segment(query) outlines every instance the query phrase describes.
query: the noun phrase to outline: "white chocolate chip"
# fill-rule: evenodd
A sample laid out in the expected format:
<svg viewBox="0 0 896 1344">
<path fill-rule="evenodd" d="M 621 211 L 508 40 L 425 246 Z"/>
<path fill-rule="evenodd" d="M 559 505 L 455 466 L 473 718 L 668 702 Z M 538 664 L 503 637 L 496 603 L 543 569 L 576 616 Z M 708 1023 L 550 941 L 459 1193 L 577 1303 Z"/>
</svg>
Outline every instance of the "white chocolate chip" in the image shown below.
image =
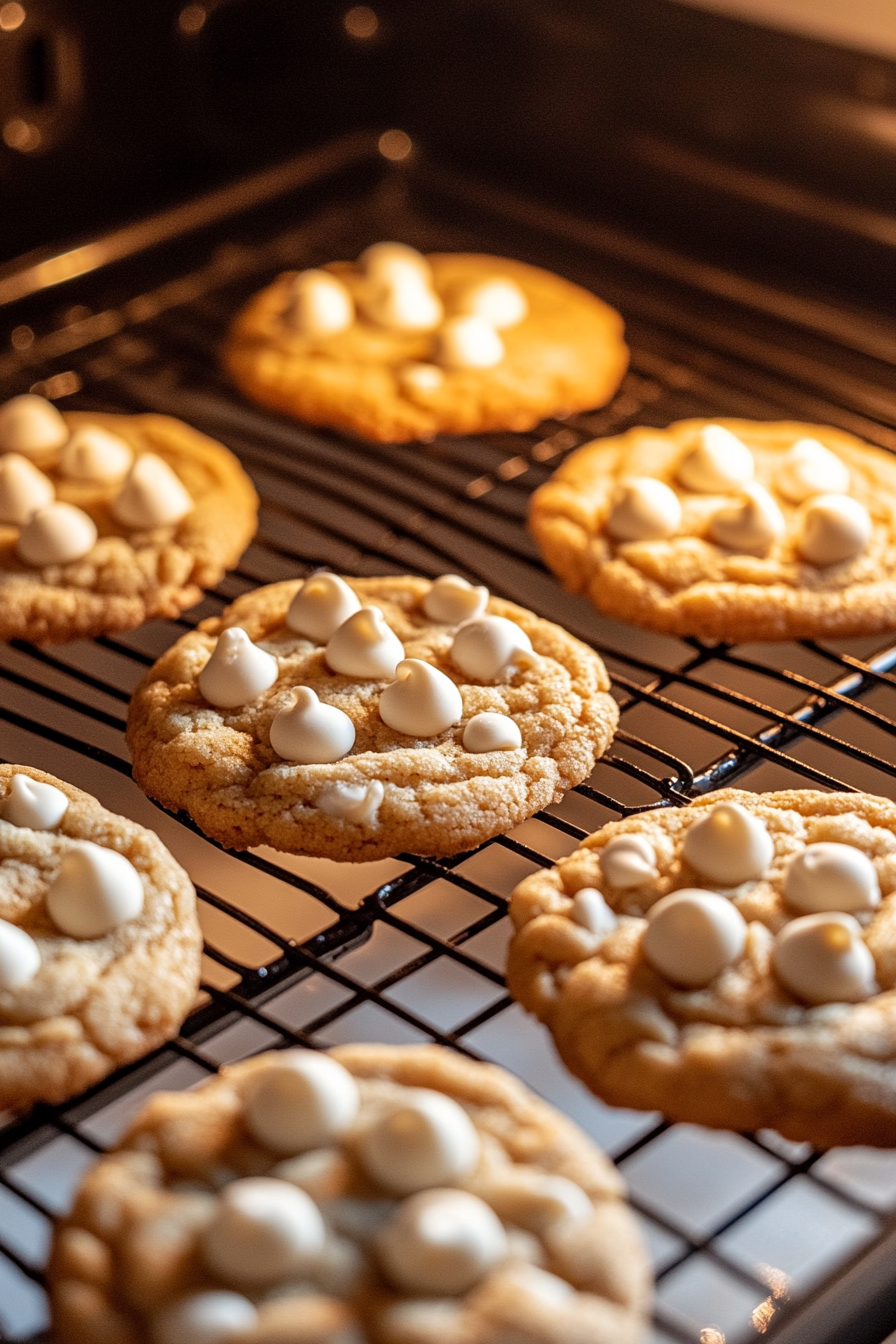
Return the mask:
<svg viewBox="0 0 896 1344">
<path fill-rule="evenodd" d="M 336 1145 L 304 1151 L 298 1155 L 278 1162 L 268 1173 L 272 1177 L 286 1181 L 302 1189 L 318 1202 L 342 1198 L 351 1182 L 353 1173 L 341 1148 Z"/>
<path fill-rule="evenodd" d="M 37 511 L 23 528 L 18 538 L 17 551 L 21 559 L 34 569 L 57 564 L 66 564 L 82 558 L 90 552 L 96 543 L 98 534 L 93 520 L 82 510 L 68 503 L 55 502 Z"/>
<path fill-rule="evenodd" d="M 278 712 L 270 725 L 270 741 L 272 749 L 285 760 L 305 765 L 314 764 L 329 764 L 341 759 L 351 751 L 355 741 L 355 727 L 350 717 L 338 708 L 321 702 L 312 688 L 301 686 L 294 691 L 291 704 Z"/>
<path fill-rule="evenodd" d="M 872 910 L 879 904 L 881 894 L 876 870 L 870 858 L 854 846 L 832 842 L 819 842 L 808 846 L 794 857 L 787 869 L 784 891 L 786 900 L 791 907 L 805 913 L 836 911 L 847 913 Z"/>
<path fill-rule="evenodd" d="M 406 655 L 402 643 L 388 625 L 380 609 L 372 606 L 361 608 L 347 619 L 332 636 L 326 646 L 325 659 L 332 671 L 351 677 L 379 680 L 394 677 L 398 665 Z"/>
<path fill-rule="evenodd" d="M 58 410 L 44 398 L 31 394 L 25 394 L 13 398 L 0 407 L 0 451 L 19 453 L 27 457 L 40 457 L 59 447 L 69 438 L 69 431 L 64 419 Z"/>
<path fill-rule="evenodd" d="M 335 275 L 321 269 L 310 269 L 298 273 L 288 285 L 283 313 L 284 324 L 300 335 L 311 338 L 323 338 L 341 333 L 351 326 L 355 316 L 353 299 L 348 289 Z"/>
<path fill-rule="evenodd" d="M 399 367 L 396 374 L 401 391 L 411 397 L 426 397 L 439 390 L 444 383 L 444 371 L 436 365 L 424 362 L 410 362 Z"/>
<path fill-rule="evenodd" d="M 388 1109 L 363 1132 L 359 1141 L 359 1154 L 362 1164 L 373 1179 L 388 1191 L 401 1195 L 460 1180 L 471 1174 L 478 1164 L 481 1145 L 475 1126 L 459 1104 L 444 1094 L 426 1089 L 409 1089 L 403 1100 Z"/>
<path fill-rule="evenodd" d="M 254 701 L 265 691 L 275 684 L 279 675 L 279 667 L 276 659 L 253 643 L 245 631 L 239 627 L 231 627 L 222 632 L 208 661 L 200 672 L 198 683 L 200 693 L 211 704 L 219 708 L 235 708 Z"/>
<path fill-rule="evenodd" d="M 442 299 L 414 272 L 409 270 L 397 272 L 385 281 L 375 283 L 371 290 L 359 296 L 359 305 L 368 320 L 390 331 L 401 333 L 429 332 L 435 329 L 443 319 Z"/>
<path fill-rule="evenodd" d="M 709 533 L 713 541 L 735 551 L 763 555 L 786 530 L 786 523 L 780 508 L 767 490 L 757 482 L 744 486 L 737 502 L 721 506 L 710 518 Z"/>
<path fill-rule="evenodd" d="M 570 914 L 573 920 L 582 927 L 594 934 L 602 937 L 614 930 L 618 922 L 616 916 L 607 903 L 601 892 L 594 888 L 584 887 L 575 893 Z"/>
<path fill-rule="evenodd" d="M 16 925 L 0 918 L 0 991 L 19 989 L 30 983 L 39 970 L 41 963 L 41 955 L 37 944 L 27 932 Z"/>
<path fill-rule="evenodd" d="M 344 580 L 335 574 L 321 573 L 310 576 L 293 598 L 284 620 L 289 629 L 317 642 L 326 642 L 347 619 L 361 608 L 361 603 L 354 591 Z"/>
<path fill-rule="evenodd" d="M 764 876 L 774 856 L 774 845 L 764 823 L 737 803 L 719 803 L 691 825 L 686 833 L 683 846 L 684 857 L 702 876 L 727 888 Z"/>
<path fill-rule="evenodd" d="M 379 242 L 368 247 L 359 255 L 358 264 L 369 279 L 390 282 L 396 277 L 411 273 L 428 285 L 432 282 L 432 270 L 424 255 L 410 246 L 394 242 Z"/>
<path fill-rule="evenodd" d="M 649 477 L 630 477 L 620 481 L 615 489 L 611 511 L 606 522 L 606 532 L 618 542 L 666 539 L 680 528 L 682 515 L 680 502 L 675 492 L 662 482 Z"/>
<path fill-rule="evenodd" d="M 873 956 L 863 940 L 861 928 L 851 914 L 824 912 L 801 917 L 790 922 L 776 935 L 772 950 L 772 966 L 779 980 L 794 996 L 812 1005 L 827 1003 L 851 1003 L 863 1001 L 878 992 Z"/>
<path fill-rule="evenodd" d="M 285 1182 L 270 1178 L 259 1177 L 236 1180 L 221 1192 L 216 1211 L 202 1237 L 202 1254 L 208 1269 L 224 1284 L 238 1286 L 271 1285 L 305 1273 L 324 1249 L 325 1227 L 317 1206 L 306 1193 Z"/>
<path fill-rule="evenodd" d="M 503 1221 L 515 1228 L 542 1237 L 551 1230 L 579 1225 L 590 1219 L 594 1211 L 590 1197 L 579 1185 L 566 1177 L 555 1175 L 525 1164 L 511 1163 L 502 1166 L 485 1177 L 484 1186 L 477 1186 L 488 1203 Z"/>
<path fill-rule="evenodd" d="M 712 892 L 687 887 L 665 896 L 650 909 L 642 940 L 643 955 L 656 971 L 674 983 L 692 989 L 703 988 L 742 955 L 746 944 L 747 925 L 737 908 L 726 898 Z"/>
<path fill-rule="evenodd" d="M 427 1190 L 413 1196 L 402 1203 L 377 1238 L 377 1252 L 386 1275 L 397 1288 L 416 1294 L 434 1294 L 458 1296 L 467 1292 L 508 1254 L 507 1238 L 502 1224 L 489 1206 L 472 1194 L 458 1190 Z"/>
<path fill-rule="evenodd" d="M 451 647 L 450 656 L 455 665 L 467 676 L 482 681 L 494 680 L 517 659 L 518 655 L 532 652 L 531 640 L 515 622 L 502 617 L 485 615 L 465 623 L 458 630 Z"/>
<path fill-rule="evenodd" d="M 35 780 L 24 774 L 12 775 L 9 790 L 0 807 L 0 817 L 13 825 L 38 830 L 53 830 L 62 819 L 69 807 L 69 799 L 62 791 L 47 783 Z"/>
<path fill-rule="evenodd" d="M 244 1123 L 252 1136 L 278 1156 L 290 1156 L 331 1143 L 347 1131 L 355 1120 L 359 1104 L 358 1087 L 352 1075 L 333 1058 L 308 1050 L 287 1050 L 278 1053 L 248 1078 L 243 1091 Z"/>
<path fill-rule="evenodd" d="M 520 285 L 507 277 L 496 277 L 480 281 L 467 287 L 459 293 L 453 306 L 458 314 L 482 316 L 495 330 L 503 330 L 516 326 L 527 317 L 529 309 L 528 300 Z"/>
<path fill-rule="evenodd" d="M 421 659 L 407 658 L 398 664 L 395 681 L 381 691 L 378 711 L 383 722 L 396 731 L 415 738 L 428 738 L 437 736 L 458 722 L 463 715 L 463 704 L 460 692 L 454 682 L 441 671 Z"/>
<path fill-rule="evenodd" d="M 70 479 L 87 482 L 111 482 L 123 479 L 131 467 L 134 457 L 132 449 L 121 437 L 98 425 L 83 425 L 76 429 L 62 451 L 59 464 L 60 473 Z"/>
<path fill-rule="evenodd" d="M 711 424 L 700 429 L 697 445 L 682 458 L 677 471 L 678 480 L 689 490 L 702 493 L 724 493 L 743 486 L 754 478 L 755 464 L 751 450 L 735 435 L 723 426 Z"/>
<path fill-rule="evenodd" d="M 575 1289 L 566 1281 L 554 1274 L 541 1269 L 537 1265 L 512 1263 L 501 1271 L 501 1281 L 512 1284 L 514 1291 L 524 1297 L 532 1297 L 540 1303 L 555 1306 L 567 1305 L 575 1295 Z"/>
<path fill-rule="evenodd" d="M 520 748 L 522 744 L 521 732 L 515 720 L 506 715 L 494 712 L 485 711 L 472 716 L 465 727 L 462 740 L 465 751 L 475 753 L 512 750 Z"/>
<path fill-rule="evenodd" d="M 193 500 L 177 475 L 164 459 L 152 453 L 144 453 L 136 459 L 128 474 L 121 491 L 110 507 L 115 518 L 127 528 L 140 529 L 173 525 L 193 510 Z"/>
<path fill-rule="evenodd" d="M 433 581 L 431 588 L 425 595 L 422 602 L 424 613 L 432 620 L 447 624 L 457 624 L 477 618 L 484 613 L 489 599 L 489 590 L 483 586 L 474 586 L 461 576 L 451 574 L 441 576 Z"/>
<path fill-rule="evenodd" d="M 824 567 L 852 559 L 864 549 L 872 535 L 872 522 L 867 509 L 858 501 L 844 494 L 826 494 L 813 497 L 803 505 L 797 539 L 797 548 L 801 556 L 811 564 Z"/>
<path fill-rule="evenodd" d="M 505 353 L 504 343 L 495 328 L 480 315 L 451 317 L 445 321 L 437 334 L 435 358 L 441 366 L 451 369 L 485 369 L 494 367 L 503 360 Z"/>
<path fill-rule="evenodd" d="M 824 493 L 847 493 L 850 485 L 850 473 L 848 467 L 838 456 L 816 440 L 809 438 L 797 441 L 785 455 L 776 474 L 775 483 L 778 490 L 785 498 L 794 503 L 800 503 L 811 496 Z"/>
<path fill-rule="evenodd" d="M 441 1298 L 416 1298 L 407 1299 L 397 1298 L 378 1317 L 383 1340 L 391 1344 L 460 1344 L 466 1331 L 464 1323 L 468 1318 L 461 1301 Z"/>
<path fill-rule="evenodd" d="M 0 457 L 0 523 L 17 526 L 25 524 L 36 511 L 52 503 L 55 497 L 55 490 L 52 482 L 25 457 L 14 452 Z"/>
<path fill-rule="evenodd" d="M 656 850 L 646 836 L 635 833 L 625 833 L 610 840 L 600 853 L 599 858 L 601 870 L 609 885 L 622 889 L 630 889 L 655 880 L 658 876 Z"/>
<path fill-rule="evenodd" d="M 144 904 L 144 889 L 140 874 L 123 854 L 88 841 L 79 841 L 63 854 L 57 876 L 49 886 L 45 899 L 47 913 L 63 934 L 81 940 L 101 938 L 140 915 Z"/>
<path fill-rule="evenodd" d="M 316 805 L 327 814 L 352 824 L 371 825 L 375 820 L 385 794 L 384 786 L 378 779 L 368 783 L 355 785 L 342 782 L 335 783 L 318 797 Z"/>
<path fill-rule="evenodd" d="M 152 1344 L 224 1344 L 246 1331 L 250 1333 L 257 1320 L 257 1309 L 245 1296 L 228 1291 L 205 1291 L 183 1298 L 164 1308 L 152 1318 Z"/>
</svg>

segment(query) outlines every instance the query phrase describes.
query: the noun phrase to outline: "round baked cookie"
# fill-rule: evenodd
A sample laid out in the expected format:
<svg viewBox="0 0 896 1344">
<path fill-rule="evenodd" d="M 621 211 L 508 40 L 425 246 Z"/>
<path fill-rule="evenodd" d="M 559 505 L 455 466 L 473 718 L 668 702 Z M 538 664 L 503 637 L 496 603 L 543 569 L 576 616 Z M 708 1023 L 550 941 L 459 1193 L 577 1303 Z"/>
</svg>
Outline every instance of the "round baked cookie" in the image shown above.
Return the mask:
<svg viewBox="0 0 896 1344">
<path fill-rule="evenodd" d="M 634 1344 L 643 1338 L 650 1295 L 649 1264 L 617 1170 L 579 1129 L 498 1067 L 471 1062 L 437 1046 L 348 1045 L 323 1055 L 301 1050 L 268 1053 L 228 1068 L 192 1093 L 158 1093 L 147 1104 L 119 1145 L 84 1177 L 70 1216 L 57 1227 L 48 1275 L 58 1344 L 175 1343 L 196 1338 L 249 1344 L 493 1344 L 497 1339 L 535 1344 Z"/>
<path fill-rule="evenodd" d="M 574 452 L 533 496 L 529 523 L 547 562 L 571 592 L 586 591 L 601 613 L 663 632 L 723 642 L 865 635 L 896 626 L 896 463 L 890 453 L 834 428 L 797 422 L 709 421 L 681 420 L 664 430 L 637 428 L 614 438 L 595 441 Z"/>
<path fill-rule="evenodd" d="M 213 586 L 238 559 L 256 530 L 258 500 L 251 483 L 230 451 L 176 419 L 152 414 L 129 416 L 81 412 L 60 413 L 49 401 L 26 395 L 0 406 L 0 639 L 24 638 L 35 642 L 61 642 L 130 629 L 153 617 L 175 617 L 198 601 L 203 587 Z"/>
<path fill-rule="evenodd" d="M 341 429 L 372 441 L 391 442 L 501 430 L 527 431 L 545 418 L 604 405 L 618 387 L 629 361 L 619 314 L 591 293 L 552 273 L 514 260 L 472 253 L 423 255 L 397 244 L 376 244 L 355 263 L 336 261 L 322 270 L 285 273 L 249 301 L 233 322 L 222 357 L 233 379 L 248 398 L 311 423 Z"/>
<path fill-rule="evenodd" d="M 320 573 L 309 579 L 276 583 L 245 595 L 172 646 L 148 672 L 130 702 L 128 733 L 135 781 L 169 810 L 185 809 L 206 833 L 234 850 L 265 843 L 286 851 L 361 862 L 405 852 L 440 855 L 462 852 L 526 819 L 587 777 L 612 738 L 618 716 L 603 663 L 593 651 L 557 626 L 454 575 L 434 581 L 413 577 L 349 578 Z"/>
<path fill-rule="evenodd" d="M 94 797 L 41 771 L 18 765 L 0 765 L 0 1110 L 24 1108 L 36 1101 L 61 1102 L 177 1034 L 198 990 L 202 941 L 197 919 L 195 891 L 188 877 L 152 831 L 106 810 Z"/>
<path fill-rule="evenodd" d="M 546 1024 L 567 1067 L 610 1104 L 664 1112 L 670 1119 L 738 1130 L 772 1127 L 787 1138 L 824 1147 L 843 1144 L 896 1145 L 896 803 L 870 795 L 791 791 L 760 795 L 725 789 L 680 809 L 646 812 L 606 826 L 555 867 L 535 874 L 515 890 L 509 910 L 516 930 L 510 949 L 507 982 L 512 995 Z"/>
</svg>

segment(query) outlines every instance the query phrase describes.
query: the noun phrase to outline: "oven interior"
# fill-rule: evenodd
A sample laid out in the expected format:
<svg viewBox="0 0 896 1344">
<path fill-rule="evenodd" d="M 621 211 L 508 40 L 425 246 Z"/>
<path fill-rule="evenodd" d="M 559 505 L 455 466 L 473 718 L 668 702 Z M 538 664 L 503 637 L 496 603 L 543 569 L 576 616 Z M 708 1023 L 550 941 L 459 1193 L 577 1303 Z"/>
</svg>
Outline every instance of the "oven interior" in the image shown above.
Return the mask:
<svg viewBox="0 0 896 1344">
<path fill-rule="evenodd" d="M 528 496 L 579 443 L 640 423 L 662 426 L 681 416 L 739 415 L 827 422 L 896 450 L 895 339 L 885 323 L 859 305 L 783 287 L 565 207 L 559 208 L 427 157 L 414 137 L 396 132 L 353 134 L 82 247 L 7 269 L 0 277 L 0 399 L 32 388 L 71 408 L 174 413 L 225 443 L 240 456 L 263 498 L 259 532 L 236 570 L 180 621 L 156 621 L 126 635 L 46 649 L 19 642 L 0 648 L 1 757 L 56 772 L 157 831 L 196 881 L 207 943 L 201 999 L 177 1040 L 64 1106 L 0 1118 L 0 1339 L 38 1340 L 48 1323 L 41 1279 L 52 1214 L 64 1208 L 81 1170 L 116 1139 L 149 1092 L 192 1087 L 218 1065 L 284 1042 L 434 1041 L 507 1066 L 577 1120 L 621 1165 L 658 1271 L 654 1344 L 740 1344 L 759 1335 L 788 1344 L 876 1344 L 896 1322 L 896 1152 L 847 1149 L 819 1154 L 773 1135 L 711 1132 L 601 1105 L 562 1070 L 543 1031 L 506 997 L 502 979 L 508 893 L 522 876 L 568 852 L 601 823 L 647 808 L 675 806 L 718 786 L 853 788 L 896 797 L 896 644 L 888 639 L 726 647 L 656 636 L 599 618 L 586 600 L 565 594 L 541 564 L 525 525 Z M 472 853 L 441 861 L 410 856 L 355 867 L 259 850 L 236 856 L 205 840 L 186 818 L 158 810 L 132 784 L 122 730 L 129 694 L 149 664 L 186 629 L 251 587 L 324 566 L 355 574 L 459 572 L 558 621 L 602 652 L 623 712 L 618 737 L 589 780 L 552 808 Z M 542 424 L 536 432 L 375 447 L 288 421 L 243 402 L 220 373 L 216 350 L 235 306 L 282 269 L 351 255 L 381 237 L 398 237 L 424 250 L 482 249 L 548 266 L 602 295 L 624 313 L 633 364 L 614 400 L 602 410 Z"/>
</svg>

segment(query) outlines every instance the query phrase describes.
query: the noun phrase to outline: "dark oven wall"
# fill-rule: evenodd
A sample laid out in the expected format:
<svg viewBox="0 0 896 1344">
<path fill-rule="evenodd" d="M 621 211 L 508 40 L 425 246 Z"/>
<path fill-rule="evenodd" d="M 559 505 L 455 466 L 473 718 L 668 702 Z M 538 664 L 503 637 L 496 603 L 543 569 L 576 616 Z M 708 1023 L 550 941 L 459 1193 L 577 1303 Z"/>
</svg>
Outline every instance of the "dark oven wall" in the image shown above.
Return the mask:
<svg viewBox="0 0 896 1344">
<path fill-rule="evenodd" d="M 858 290 L 882 305 L 896 278 L 896 63 L 659 0 L 374 0 L 370 7 L 329 0 L 208 0 L 204 5 L 168 0 L 28 0 L 27 4 L 0 3 L 0 255 L 5 258 L 121 222 L 356 127 L 401 126 L 437 158 L 576 206 L 592 216 L 618 218 L 744 268 L 783 269 Z"/>
</svg>

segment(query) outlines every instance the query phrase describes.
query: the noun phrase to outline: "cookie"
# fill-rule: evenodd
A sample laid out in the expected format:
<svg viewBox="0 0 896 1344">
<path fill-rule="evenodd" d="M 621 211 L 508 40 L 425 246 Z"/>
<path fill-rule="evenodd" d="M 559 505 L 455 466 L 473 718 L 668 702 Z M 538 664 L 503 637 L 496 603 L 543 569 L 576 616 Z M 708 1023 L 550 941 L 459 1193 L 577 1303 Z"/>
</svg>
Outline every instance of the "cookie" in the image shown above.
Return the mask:
<svg viewBox="0 0 896 1344">
<path fill-rule="evenodd" d="M 203 587 L 214 586 L 240 556 L 256 530 L 258 500 L 251 483 L 230 451 L 179 421 L 159 414 L 130 416 L 76 412 L 63 415 L 44 399 L 28 394 L 0 406 L 0 638 L 58 643 L 131 629 L 154 617 L 174 618 L 198 601 Z"/>
<path fill-rule="evenodd" d="M 202 940 L 197 920 L 195 891 L 187 875 L 151 831 L 104 808 L 92 796 L 39 770 L 0 764 L 0 1111 L 24 1108 L 36 1101 L 60 1102 L 175 1036 L 193 1003 L 198 988 Z"/>
<path fill-rule="evenodd" d="M 528 430 L 545 418 L 602 406 L 617 389 L 629 361 L 620 316 L 591 293 L 549 272 L 515 261 L 479 254 L 421 254 L 399 244 L 382 243 L 366 250 L 356 263 L 336 262 L 323 269 L 284 273 L 250 301 L 233 322 L 222 357 L 231 377 L 250 399 L 316 425 L 330 426 L 373 441 L 396 442 L 499 430 Z"/>
<path fill-rule="evenodd" d="M 858 636 L 892 629 L 896 623 L 896 464 L 890 454 L 835 428 L 795 422 L 725 421 L 683 420 L 664 430 L 640 428 L 577 449 L 533 496 L 529 523 L 547 562 L 571 592 L 586 592 L 601 613 L 663 632 L 721 642 Z"/>
<path fill-rule="evenodd" d="M 499 1068 L 469 1061 L 439 1046 L 347 1045 L 323 1055 L 303 1050 L 273 1051 L 225 1069 L 197 1091 L 154 1095 L 115 1151 L 101 1160 L 83 1179 L 71 1216 L 57 1227 L 48 1275 L 58 1344 L 131 1344 L 150 1338 L 157 1344 L 225 1338 L 233 1344 L 493 1344 L 497 1339 L 535 1344 L 634 1344 L 643 1339 L 651 1285 L 647 1258 L 617 1170 L 577 1127 Z"/>
<path fill-rule="evenodd" d="M 135 781 L 165 808 L 186 810 L 206 834 L 235 850 L 266 843 L 285 851 L 359 862 L 404 853 L 447 855 L 468 850 L 546 807 L 587 776 L 611 740 L 619 714 L 600 657 L 559 627 L 454 575 L 432 582 L 414 577 L 350 578 L 320 573 L 310 579 L 277 583 L 242 596 L 223 613 L 180 639 L 148 672 L 130 702 L 128 733 Z"/>
<path fill-rule="evenodd" d="M 614 1105 L 661 1111 L 670 1119 L 738 1130 L 772 1128 L 788 1138 L 825 1147 L 844 1144 L 896 1145 L 896 803 L 868 795 L 793 790 L 761 795 L 727 789 L 679 809 L 653 811 L 605 826 L 553 869 L 535 874 L 516 889 L 509 908 L 516 931 L 509 951 L 509 992 L 549 1027 L 562 1059 L 597 1095 Z"/>
</svg>

